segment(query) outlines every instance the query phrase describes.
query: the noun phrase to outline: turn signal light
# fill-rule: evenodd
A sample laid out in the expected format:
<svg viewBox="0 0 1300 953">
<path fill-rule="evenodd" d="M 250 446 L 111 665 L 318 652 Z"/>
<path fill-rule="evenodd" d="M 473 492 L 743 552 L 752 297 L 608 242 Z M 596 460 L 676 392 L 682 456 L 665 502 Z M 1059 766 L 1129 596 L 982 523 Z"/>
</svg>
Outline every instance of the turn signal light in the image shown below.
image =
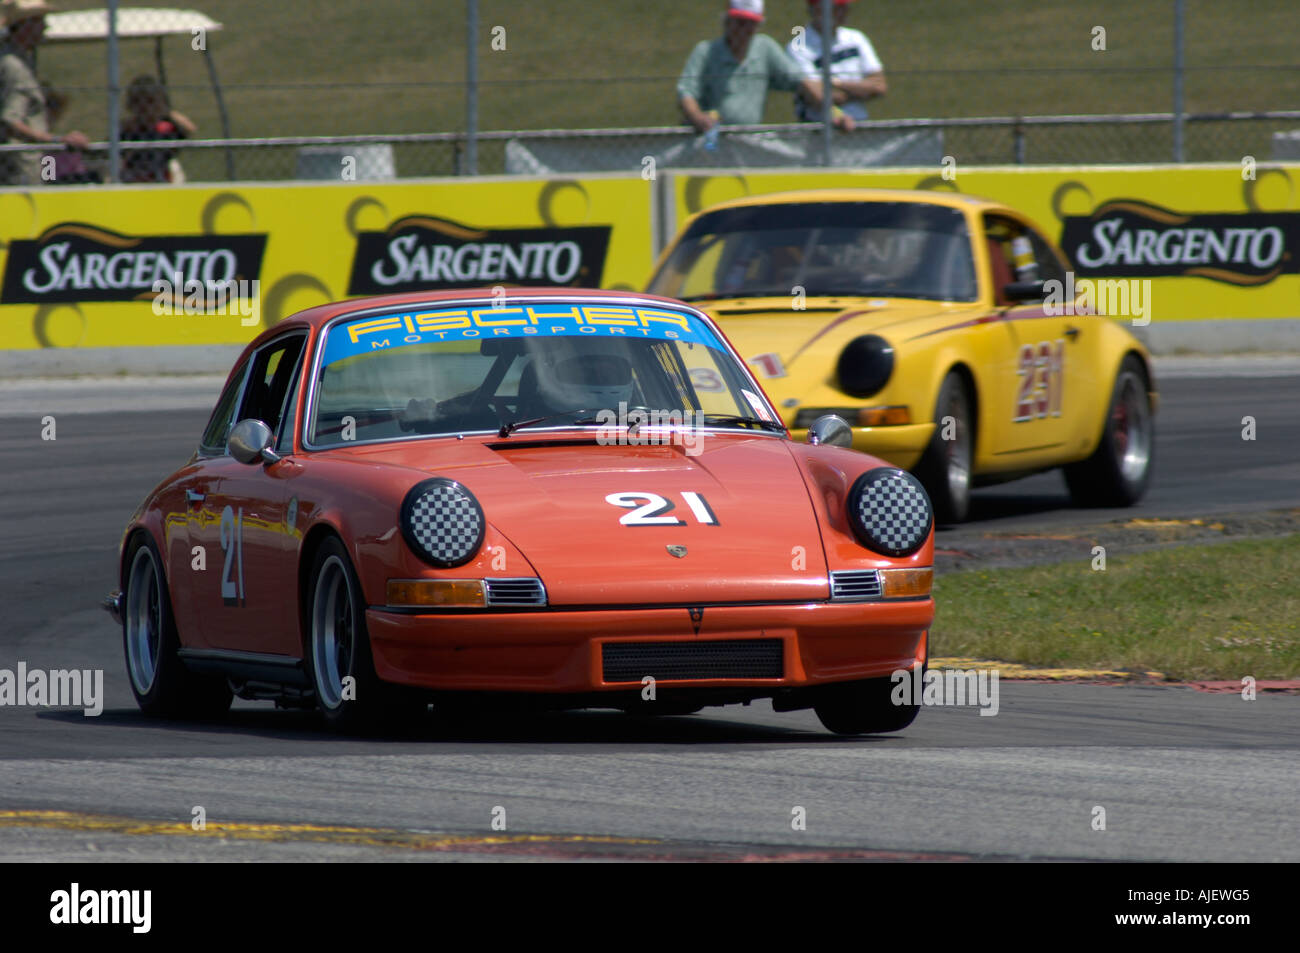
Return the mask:
<svg viewBox="0 0 1300 953">
<path fill-rule="evenodd" d="M 862 408 L 858 413 L 858 425 L 869 427 L 911 424 L 910 413 L 908 406 L 883 406 Z"/>
<path fill-rule="evenodd" d="M 924 598 L 931 594 L 933 578 L 933 567 L 924 568 L 902 568 L 878 570 L 881 583 L 881 594 L 884 599 L 905 598 Z"/>
<path fill-rule="evenodd" d="M 484 606 L 486 602 L 483 580 L 435 580 L 389 580 L 387 584 L 387 605 L 394 607 Z"/>
</svg>

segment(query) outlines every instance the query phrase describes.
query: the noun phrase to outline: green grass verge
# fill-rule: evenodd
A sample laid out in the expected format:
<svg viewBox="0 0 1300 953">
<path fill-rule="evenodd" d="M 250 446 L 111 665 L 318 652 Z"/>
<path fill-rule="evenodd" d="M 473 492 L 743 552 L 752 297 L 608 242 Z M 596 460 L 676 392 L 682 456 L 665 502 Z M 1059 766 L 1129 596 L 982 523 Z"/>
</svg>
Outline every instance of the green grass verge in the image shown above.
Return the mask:
<svg viewBox="0 0 1300 953">
<path fill-rule="evenodd" d="M 867 32 L 884 63 L 891 93 L 870 107 L 877 118 L 1114 112 L 1168 110 L 1172 103 L 1173 4 L 1124 0 L 1036 0 L 911 0 L 854 4 L 849 23 Z M 465 0 L 429 4 L 400 0 L 317 0 L 303 4 L 258 0 L 197 0 L 191 5 L 224 23 L 224 30 L 208 38 L 238 136 L 427 132 L 464 129 Z M 512 0 L 480 0 L 479 44 L 481 129 L 612 127 L 678 123 L 674 84 L 694 43 L 719 35 L 722 0 L 609 1 L 557 0 L 528 4 Z M 1186 4 L 1186 107 L 1191 110 L 1291 108 L 1300 98 L 1294 0 L 1189 0 Z M 41 75 L 73 96 L 63 127 L 104 134 L 105 43 L 46 45 L 40 50 Z M 205 64 L 185 36 L 164 41 L 175 104 L 199 122 L 202 137 L 219 134 Z M 769 0 L 763 31 L 783 44 L 806 18 L 805 0 Z M 152 41 L 131 40 L 121 43 L 123 84 L 139 73 L 155 73 Z M 790 96 L 773 94 L 768 100 L 767 121 L 792 121 Z M 1093 50 L 1094 28 L 1106 29 L 1106 51 Z M 159 0 L 124 0 L 123 7 L 160 6 Z M 1105 137 L 1106 131 L 1086 130 L 1079 136 Z M 103 5 L 64 2 L 63 9 Z"/>
<path fill-rule="evenodd" d="M 1300 677 L 1300 534 L 1278 539 L 1171 548 L 1108 561 L 1106 571 L 1092 571 L 1090 557 L 1074 563 L 1019 569 L 969 571 L 942 575 L 935 582 L 936 615 L 931 653 L 937 656 L 967 656 L 1049 667 L 1156 670 L 1179 680 L 1238 679 L 1248 674 L 1259 679 Z"/>
</svg>

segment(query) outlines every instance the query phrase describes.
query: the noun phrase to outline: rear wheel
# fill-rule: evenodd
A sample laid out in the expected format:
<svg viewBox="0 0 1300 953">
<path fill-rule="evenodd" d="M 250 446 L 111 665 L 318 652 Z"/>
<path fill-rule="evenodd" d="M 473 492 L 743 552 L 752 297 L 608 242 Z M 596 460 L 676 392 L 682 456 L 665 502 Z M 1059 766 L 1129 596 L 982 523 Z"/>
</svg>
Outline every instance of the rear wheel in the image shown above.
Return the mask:
<svg viewBox="0 0 1300 953">
<path fill-rule="evenodd" d="M 1154 446 L 1154 428 L 1146 376 L 1139 358 L 1129 354 L 1122 362 L 1114 384 L 1102 436 L 1094 453 L 1086 460 L 1064 467 L 1065 480 L 1075 503 L 1084 506 L 1130 506 L 1142 498 L 1149 483 Z"/>
<path fill-rule="evenodd" d="M 934 412 L 935 430 L 915 472 L 931 499 L 937 523 L 958 523 L 965 519 L 969 511 L 973 449 L 973 403 L 964 377 L 958 371 L 950 371 L 941 385 Z"/>
<path fill-rule="evenodd" d="M 898 731 L 910 725 L 919 711 L 920 704 L 895 705 L 892 698 L 895 686 L 891 676 L 873 679 L 827 685 L 818 690 L 821 696 L 814 709 L 819 719 L 828 730 L 837 734 L 852 735 Z"/>
<path fill-rule="evenodd" d="M 151 539 L 141 532 L 133 539 L 127 554 L 127 572 L 122 600 L 124 651 L 130 684 L 138 705 L 145 714 L 163 717 L 215 717 L 227 712 L 233 695 L 224 677 L 195 674 L 185 668 L 178 655 L 180 643 L 160 557 Z"/>
<path fill-rule="evenodd" d="M 324 541 L 316 551 L 310 577 L 311 583 L 307 596 L 308 662 L 318 709 L 329 726 L 345 731 L 391 725 L 421 714 L 425 707 L 419 696 L 381 681 L 375 673 L 359 583 L 343 543 L 334 537 Z"/>
</svg>

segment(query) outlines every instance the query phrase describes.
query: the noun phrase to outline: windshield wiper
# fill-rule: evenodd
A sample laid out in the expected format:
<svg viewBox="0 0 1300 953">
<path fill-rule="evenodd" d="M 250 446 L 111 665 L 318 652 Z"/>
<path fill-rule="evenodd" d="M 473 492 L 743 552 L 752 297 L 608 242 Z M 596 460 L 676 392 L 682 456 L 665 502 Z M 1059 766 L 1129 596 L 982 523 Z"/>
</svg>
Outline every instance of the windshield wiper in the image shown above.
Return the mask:
<svg viewBox="0 0 1300 953">
<path fill-rule="evenodd" d="M 859 288 L 815 287 L 806 287 L 805 298 L 827 297 L 832 298 L 857 297 L 882 298 L 932 298 L 936 300 L 951 300 L 931 293 L 906 290 L 888 289 L 868 286 Z M 789 297 L 789 290 L 777 289 L 741 289 L 735 292 L 699 294 L 678 299 L 686 302 L 779 297 Z"/>
<path fill-rule="evenodd" d="M 705 423 L 736 423 L 757 424 L 763 429 L 784 433 L 786 428 L 781 424 L 763 420 L 759 418 L 733 414 L 708 413 L 703 415 Z"/>
<path fill-rule="evenodd" d="M 727 299 L 741 299 L 775 297 L 790 297 L 789 290 L 784 288 L 770 289 L 748 289 L 742 288 L 732 292 L 713 292 L 684 297 L 677 299 L 685 302 L 704 301 Z"/>
<path fill-rule="evenodd" d="M 503 424 L 498 432 L 500 438 L 507 437 L 516 430 L 561 417 L 566 417 L 573 414 L 598 414 L 600 409 L 583 408 L 528 419 L 518 420 Z M 599 423 L 598 419 L 594 417 L 589 417 L 570 421 L 575 425 L 585 425 Z"/>
<path fill-rule="evenodd" d="M 809 298 L 820 297 L 840 298 L 845 297 L 859 297 L 880 299 L 897 298 L 947 301 L 963 299 L 946 296 L 925 289 L 915 290 L 908 288 L 887 288 L 867 286 L 863 288 L 852 289 L 830 288 L 808 288 L 805 296 Z"/>
<path fill-rule="evenodd" d="M 870 287 L 862 288 L 815 287 L 807 287 L 805 291 L 805 297 L 878 297 L 883 295 L 874 294 Z"/>
</svg>

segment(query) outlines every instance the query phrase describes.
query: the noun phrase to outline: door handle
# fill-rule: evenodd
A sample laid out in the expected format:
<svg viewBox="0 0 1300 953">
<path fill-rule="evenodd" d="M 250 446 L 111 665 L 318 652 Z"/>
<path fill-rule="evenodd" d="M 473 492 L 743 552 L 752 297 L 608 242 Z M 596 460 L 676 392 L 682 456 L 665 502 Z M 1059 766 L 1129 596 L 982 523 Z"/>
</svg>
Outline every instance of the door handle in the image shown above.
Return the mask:
<svg viewBox="0 0 1300 953">
<path fill-rule="evenodd" d="M 204 501 L 206 497 L 205 494 L 193 490 L 187 489 L 186 492 L 186 498 L 188 503 L 198 503 Z"/>
<path fill-rule="evenodd" d="M 1073 341 L 1080 333 L 1080 329 L 1072 326 L 1065 330 L 1065 335 Z"/>
</svg>

